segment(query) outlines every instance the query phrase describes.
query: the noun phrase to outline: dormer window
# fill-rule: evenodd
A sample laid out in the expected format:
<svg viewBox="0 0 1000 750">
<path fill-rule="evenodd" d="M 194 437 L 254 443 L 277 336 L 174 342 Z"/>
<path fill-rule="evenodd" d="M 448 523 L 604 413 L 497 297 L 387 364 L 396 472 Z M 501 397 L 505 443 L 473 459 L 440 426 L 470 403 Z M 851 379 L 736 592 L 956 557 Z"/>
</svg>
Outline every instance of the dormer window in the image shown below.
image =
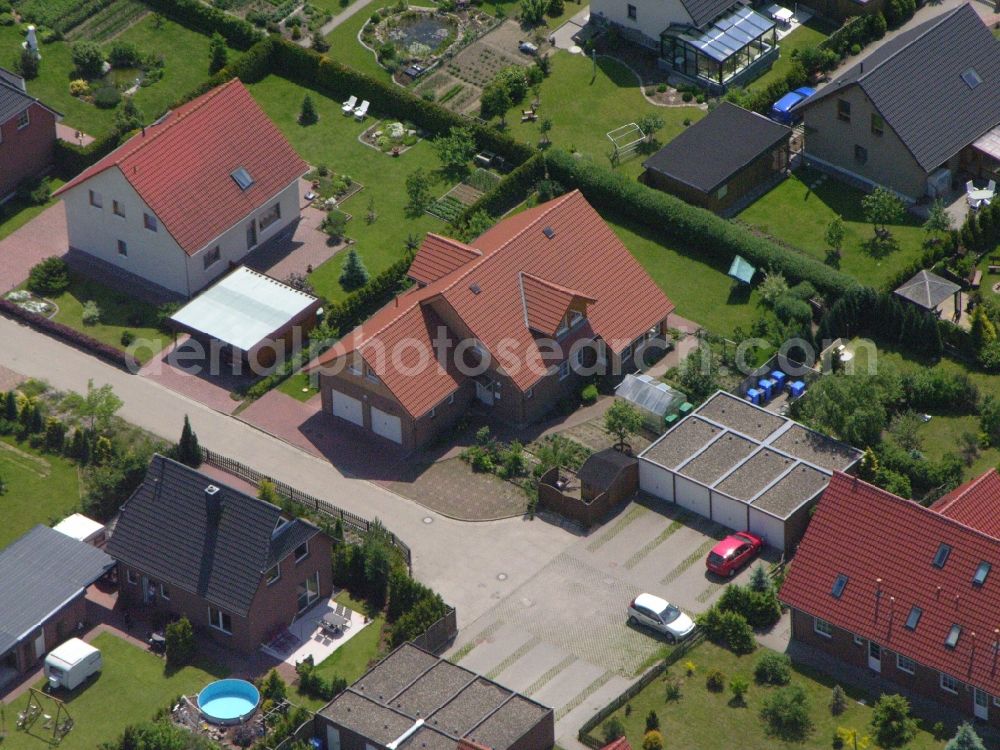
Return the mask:
<svg viewBox="0 0 1000 750">
<path fill-rule="evenodd" d="M 272 538 L 276 537 L 290 522 L 290 520 L 283 517 L 279 517 L 277 521 L 274 529 L 271 534 Z"/>
<path fill-rule="evenodd" d="M 973 585 L 978 586 L 982 586 L 984 583 L 991 569 L 991 565 L 989 562 L 983 561 L 978 566 L 973 579 Z"/>
<path fill-rule="evenodd" d="M 942 543 L 939 547 L 933 559 L 933 565 L 938 568 L 944 568 L 951 551 L 951 547 L 949 545 Z"/>
<path fill-rule="evenodd" d="M 961 628 L 958 624 L 953 624 L 946 639 L 945 644 L 948 648 L 954 649 L 957 645 L 961 632 Z"/>
<path fill-rule="evenodd" d="M 266 584 L 269 586 L 276 582 L 280 579 L 280 564 L 276 564 L 266 572 Z"/>
<path fill-rule="evenodd" d="M 584 314 L 576 310 L 572 310 L 569 315 L 569 325 L 571 328 L 575 326 L 579 323 L 583 321 L 585 317 Z"/>
</svg>

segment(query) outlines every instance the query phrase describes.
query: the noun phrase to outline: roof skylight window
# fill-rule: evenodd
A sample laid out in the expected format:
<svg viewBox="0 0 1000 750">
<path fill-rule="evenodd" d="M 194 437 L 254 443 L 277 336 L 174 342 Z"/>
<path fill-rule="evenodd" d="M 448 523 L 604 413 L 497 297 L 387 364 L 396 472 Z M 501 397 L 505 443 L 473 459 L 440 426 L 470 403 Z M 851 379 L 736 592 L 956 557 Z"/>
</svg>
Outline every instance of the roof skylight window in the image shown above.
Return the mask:
<svg viewBox="0 0 1000 750">
<path fill-rule="evenodd" d="M 239 187 L 244 191 L 253 185 L 254 181 L 249 172 L 244 167 L 239 167 L 230 174 Z"/>
<path fill-rule="evenodd" d="M 849 580 L 847 576 L 843 574 L 839 574 L 835 580 L 832 588 L 831 593 L 834 598 L 840 598 Z"/>
<path fill-rule="evenodd" d="M 973 584 L 977 586 L 982 586 L 984 583 L 991 569 L 991 563 L 984 561 L 979 564 L 979 565 L 974 576 Z"/>
<path fill-rule="evenodd" d="M 938 568 L 944 568 L 951 551 L 951 547 L 949 545 L 942 543 L 939 547 L 936 553 L 933 561 L 933 565 Z"/>
<path fill-rule="evenodd" d="M 974 89 L 983 82 L 977 71 L 973 68 L 968 68 L 960 74 L 962 79 L 970 89 Z"/>
<path fill-rule="evenodd" d="M 958 624 L 953 624 L 946 639 L 945 644 L 948 648 L 954 649 L 957 645 L 961 632 L 961 628 Z"/>
<path fill-rule="evenodd" d="M 906 629 L 915 630 L 922 615 L 922 608 L 915 606 L 913 606 L 907 618 L 905 625 Z"/>
</svg>

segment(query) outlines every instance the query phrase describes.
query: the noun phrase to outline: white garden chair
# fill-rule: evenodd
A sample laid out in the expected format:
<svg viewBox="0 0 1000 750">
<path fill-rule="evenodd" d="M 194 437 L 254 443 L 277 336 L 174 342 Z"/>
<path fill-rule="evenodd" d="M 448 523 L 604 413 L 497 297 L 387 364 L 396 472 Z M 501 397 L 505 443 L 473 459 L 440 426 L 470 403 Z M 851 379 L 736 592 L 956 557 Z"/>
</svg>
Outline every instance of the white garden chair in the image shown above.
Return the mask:
<svg viewBox="0 0 1000 750">
<path fill-rule="evenodd" d="M 351 95 L 347 101 L 343 102 L 342 107 L 342 111 L 345 116 L 351 115 L 354 111 L 357 104 L 357 96 Z"/>
<path fill-rule="evenodd" d="M 354 112 L 355 119 L 359 121 L 363 121 L 367 115 L 370 104 L 368 100 L 363 100 L 361 104 Z"/>
</svg>

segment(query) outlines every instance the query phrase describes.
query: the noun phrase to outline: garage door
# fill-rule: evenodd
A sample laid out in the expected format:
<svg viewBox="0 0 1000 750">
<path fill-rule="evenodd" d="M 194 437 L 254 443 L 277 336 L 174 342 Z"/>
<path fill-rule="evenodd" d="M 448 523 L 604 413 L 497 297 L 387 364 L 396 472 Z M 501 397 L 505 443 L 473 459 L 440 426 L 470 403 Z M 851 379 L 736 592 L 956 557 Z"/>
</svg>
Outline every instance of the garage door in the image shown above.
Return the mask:
<svg viewBox="0 0 1000 750">
<path fill-rule="evenodd" d="M 399 417 L 390 414 L 374 407 L 371 408 L 372 431 L 376 434 L 397 443 L 402 443 L 401 421 Z"/>
<path fill-rule="evenodd" d="M 743 530 L 748 528 L 747 509 L 748 505 L 740 501 L 723 496 L 717 493 L 713 493 L 712 502 L 712 520 L 734 530 Z"/>
<path fill-rule="evenodd" d="M 675 479 L 675 503 L 695 513 L 706 517 L 710 516 L 709 496 L 710 490 L 703 486 L 678 475 Z"/>
<path fill-rule="evenodd" d="M 673 487 L 673 473 L 666 469 L 647 461 L 639 459 L 639 483 L 642 490 L 664 500 L 672 502 L 674 498 Z"/>
<path fill-rule="evenodd" d="M 335 390 L 332 390 L 332 409 L 334 415 L 360 426 L 364 424 L 363 418 L 362 403 L 359 399 L 355 399 Z"/>
</svg>

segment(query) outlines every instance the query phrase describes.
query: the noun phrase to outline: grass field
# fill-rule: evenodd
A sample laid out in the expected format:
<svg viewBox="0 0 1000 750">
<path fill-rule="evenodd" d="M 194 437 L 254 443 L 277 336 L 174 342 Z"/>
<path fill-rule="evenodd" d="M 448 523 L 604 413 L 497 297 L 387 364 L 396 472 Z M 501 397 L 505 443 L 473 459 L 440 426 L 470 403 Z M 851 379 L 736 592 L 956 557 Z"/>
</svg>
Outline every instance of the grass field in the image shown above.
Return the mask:
<svg viewBox="0 0 1000 750">
<path fill-rule="evenodd" d="M 208 78 L 208 59 L 209 38 L 169 21 L 164 21 L 160 28 L 155 28 L 153 16 L 149 16 L 124 32 L 119 39 L 136 43 L 142 52 L 163 55 L 165 62 L 164 75 L 161 81 L 137 91 L 135 100 L 148 122 L 180 97 Z M 71 96 L 69 92 L 69 82 L 74 77 L 70 42 L 55 42 L 41 46 L 42 58 L 39 77 L 28 82 L 28 91 L 54 109 L 64 114 L 64 124 L 98 137 L 108 130 L 113 122 L 114 110 L 105 110 Z M 17 25 L 0 28 L 0 50 L 15 50 L 22 38 Z M 230 49 L 230 59 L 234 59 L 238 52 Z M 10 61 L 3 59 L 0 64 L 7 65 Z"/>
<path fill-rule="evenodd" d="M 828 250 L 824 238 L 827 226 L 838 214 L 843 219 L 845 232 L 840 269 L 865 284 L 880 287 L 895 275 L 899 269 L 921 257 L 925 235 L 919 219 L 907 212 L 899 224 L 889 226 L 899 248 L 885 255 L 872 254 L 865 245 L 873 236 L 873 228 L 865 219 L 861 205 L 864 193 L 810 169 L 802 168 L 739 214 L 740 220 L 760 229 L 820 260 L 825 260 Z"/>
<path fill-rule="evenodd" d="M 14 198 L 0 205 L 0 241 L 36 217 L 46 209 L 55 204 L 59 199 L 53 198 L 43 205 L 37 205 L 26 203 L 16 198 Z M 56 178 L 50 178 L 49 183 L 53 192 L 62 185 L 63 181 Z"/>
<path fill-rule="evenodd" d="M 318 394 L 318 390 L 312 387 L 310 380 L 310 374 L 304 372 L 300 370 L 281 383 L 276 389 L 281 392 L 303 402 L 308 400 Z"/>
<path fill-rule="evenodd" d="M 623 242 L 675 305 L 677 314 L 697 322 L 714 333 L 730 336 L 736 326 L 750 324 L 757 316 L 758 293 L 733 292 L 733 282 L 725 273 L 725 269 L 714 267 L 664 245 L 646 229 L 604 218 Z"/>
<path fill-rule="evenodd" d="M 665 701 L 665 683 L 662 678 L 655 680 L 629 702 L 630 713 L 620 710 L 614 714 L 625 724 L 627 740 L 633 748 L 641 748 L 647 714 L 652 710 L 657 712 L 666 748 L 739 748 L 743 750 L 772 750 L 791 748 L 806 750 L 825 750 L 831 747 L 832 734 L 839 726 L 859 730 L 859 735 L 865 734 L 871 718 L 871 696 L 861 694 L 844 685 L 850 700 L 844 713 L 834 718 L 828 708 L 833 681 L 824 676 L 793 665 L 792 684 L 800 685 L 807 693 L 813 728 L 803 741 L 786 741 L 768 735 L 759 715 L 763 700 L 777 688 L 755 685 L 752 678 L 754 664 L 767 650 L 759 648 L 754 654 L 741 657 L 706 642 L 693 650 L 687 657 L 697 665 L 694 676 L 686 677 L 680 664 L 671 668 L 670 674 L 680 679 L 682 695 L 678 701 Z M 751 682 L 745 706 L 732 705 L 728 689 L 717 694 L 706 689 L 706 674 L 717 669 L 722 671 L 727 685 L 734 676 L 741 675 Z M 922 731 L 905 747 L 909 750 L 930 750 L 942 747 L 944 743 L 935 741 L 929 733 Z M 864 698 L 869 705 L 857 703 Z"/>
<path fill-rule="evenodd" d="M 606 133 L 652 113 L 664 118 L 665 126 L 656 136 L 665 144 L 685 129 L 684 120 L 696 121 L 705 115 L 705 111 L 697 107 L 656 107 L 643 98 L 637 77 L 622 64 L 610 58 L 598 58 L 596 77 L 593 62 L 584 56 L 558 51 L 552 58 L 552 73 L 541 84 L 539 119 L 534 123 L 520 123 L 520 113 L 531 98 L 511 109 L 507 117 L 508 129 L 513 136 L 534 146 L 541 138 L 539 127 L 542 120 L 551 119 L 553 124 L 549 137 L 555 145 L 568 150 L 576 150 L 595 159 L 601 165 L 610 166 L 608 155 L 613 148 Z M 643 155 L 635 154 L 623 161 L 618 170 L 631 177 L 637 177 L 642 170 Z"/>
<path fill-rule="evenodd" d="M 3 521 L 0 525 L 0 549 L 39 523 L 50 524 L 78 510 L 80 501 L 80 484 L 76 465 L 62 457 L 42 454 L 25 444 L 19 444 L 13 438 L 3 437 L 0 441 L 0 474 L 7 486 L 7 492 L 0 497 Z"/>
<path fill-rule="evenodd" d="M 357 241 L 356 248 L 369 272 L 374 275 L 383 270 L 403 254 L 407 237 L 412 234 L 421 239 L 427 231 L 441 231 L 445 222 L 425 214 L 415 217 L 406 216 L 405 207 L 408 199 L 404 184 L 408 175 L 420 168 L 432 179 L 432 195 L 442 195 L 451 184 L 440 175 L 440 162 L 429 143 L 421 141 L 397 158 L 382 154 L 358 141 L 357 137 L 379 119 L 376 112 L 363 124 L 342 115 L 340 102 L 276 76 L 271 76 L 249 87 L 253 96 L 283 132 L 300 155 L 312 165 L 325 164 L 339 174 L 348 174 L 365 188 L 343 203 L 341 208 L 355 217 L 347 224 L 346 235 Z M 345 252 L 316 268 L 310 279 L 318 293 L 330 300 L 342 299 L 346 294 L 338 282 Z M 312 96 L 320 116 L 319 123 L 304 128 L 296 122 L 299 106 L 307 92 Z M 372 224 L 366 224 L 365 213 L 372 198 L 379 218 Z"/>
<path fill-rule="evenodd" d="M 58 746 L 63 750 L 93 750 L 103 742 L 115 739 L 127 725 L 148 721 L 158 709 L 168 706 L 178 695 L 196 693 L 210 682 L 225 675 L 211 665 L 197 663 L 168 674 L 162 659 L 109 633 L 101 633 L 93 642 L 102 652 L 104 666 L 99 675 L 68 695 L 61 694 L 74 721 L 74 727 Z M 15 701 L 7 712 L 7 736 L 2 745 L 5 750 L 46 750 L 51 747 L 51 733 L 45 736 L 40 718 L 29 733 L 16 730 L 13 725 L 18 711 L 22 710 L 28 699 L 23 696 Z"/>
<path fill-rule="evenodd" d="M 70 287 L 67 291 L 53 299 L 59 309 L 54 320 L 79 330 L 98 340 L 117 348 L 124 348 L 121 342 L 122 333 L 126 330 L 131 331 L 137 339 L 146 339 L 153 342 L 162 341 L 162 345 L 155 352 L 148 346 L 136 350 L 136 356 L 142 362 L 148 361 L 153 355 L 169 342 L 169 338 L 155 327 L 156 308 L 122 291 L 109 288 L 95 281 L 72 274 Z M 95 325 L 84 325 L 82 318 L 84 304 L 88 301 L 96 301 L 101 312 L 100 322 Z"/>
<path fill-rule="evenodd" d="M 780 56 L 769 71 L 752 82 L 749 89 L 763 88 L 784 77 L 790 72 L 794 59 L 791 52 L 810 47 L 814 47 L 828 37 L 832 30 L 823 22 L 813 16 L 804 24 L 800 26 L 779 41 Z"/>
</svg>

